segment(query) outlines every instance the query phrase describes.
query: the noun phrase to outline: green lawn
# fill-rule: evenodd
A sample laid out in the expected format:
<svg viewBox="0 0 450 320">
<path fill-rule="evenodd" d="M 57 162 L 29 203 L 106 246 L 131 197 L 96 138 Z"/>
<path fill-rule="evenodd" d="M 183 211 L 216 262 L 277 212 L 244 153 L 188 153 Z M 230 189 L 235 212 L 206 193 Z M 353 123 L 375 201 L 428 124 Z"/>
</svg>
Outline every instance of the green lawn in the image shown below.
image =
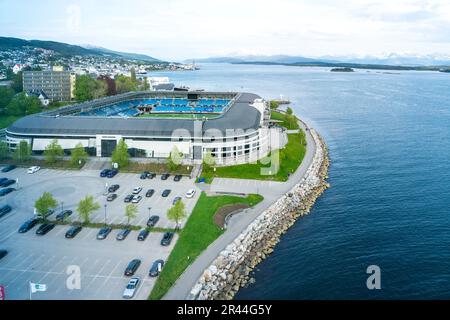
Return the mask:
<svg viewBox="0 0 450 320">
<path fill-rule="evenodd" d="M 284 148 L 279 150 L 279 166 L 278 171 L 270 175 L 262 174 L 261 169 L 265 167 L 270 167 L 270 164 L 263 164 L 259 161 L 256 163 L 222 167 L 216 167 L 216 172 L 213 171 L 213 168 L 203 168 L 202 177 L 206 178 L 207 181 L 211 181 L 213 177 L 248 179 L 282 181 L 287 181 L 288 175 L 294 172 L 302 162 L 306 151 L 306 142 L 304 133 L 301 129 L 300 133 L 288 134 L 288 142 Z"/>
<path fill-rule="evenodd" d="M 273 120 L 277 120 L 282 121 L 279 125 L 289 130 L 295 130 L 299 129 L 299 126 L 297 122 L 293 123 L 288 122 L 286 119 L 286 114 L 280 113 L 281 112 L 272 111 L 271 114 L 271 119 Z"/>
<path fill-rule="evenodd" d="M 208 196 L 204 193 L 202 193 L 191 215 L 184 228 L 181 230 L 179 238 L 154 286 L 149 298 L 155 300 L 162 298 L 188 266 L 215 240 L 224 232 L 213 222 L 213 217 L 217 210 L 223 206 L 238 203 L 245 203 L 252 207 L 261 201 L 263 197 L 259 195 L 248 195 L 246 198 L 233 196 Z"/>
<path fill-rule="evenodd" d="M 22 117 L 20 116 L 15 116 L 1 115 L 0 118 L 0 129 L 5 128 L 9 126 L 14 122 L 20 118 Z"/>
</svg>

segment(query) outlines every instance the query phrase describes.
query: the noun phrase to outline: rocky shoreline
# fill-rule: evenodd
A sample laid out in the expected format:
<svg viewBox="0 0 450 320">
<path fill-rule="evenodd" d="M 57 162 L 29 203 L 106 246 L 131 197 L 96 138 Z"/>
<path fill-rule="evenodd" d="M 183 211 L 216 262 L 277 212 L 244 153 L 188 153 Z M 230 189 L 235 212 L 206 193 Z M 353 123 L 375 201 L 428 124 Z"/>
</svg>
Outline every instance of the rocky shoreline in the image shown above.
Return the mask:
<svg viewBox="0 0 450 320">
<path fill-rule="evenodd" d="M 299 217 L 308 214 L 315 201 L 329 186 L 327 182 L 329 162 L 327 148 L 323 140 L 314 130 L 309 130 L 316 144 L 316 152 L 312 162 L 303 179 L 286 194 L 258 216 L 232 243 L 227 246 L 204 272 L 191 290 L 188 298 L 194 300 L 231 300 L 238 290 L 252 280 L 250 273 L 257 265 L 271 253 L 283 234 L 292 226 Z"/>
</svg>

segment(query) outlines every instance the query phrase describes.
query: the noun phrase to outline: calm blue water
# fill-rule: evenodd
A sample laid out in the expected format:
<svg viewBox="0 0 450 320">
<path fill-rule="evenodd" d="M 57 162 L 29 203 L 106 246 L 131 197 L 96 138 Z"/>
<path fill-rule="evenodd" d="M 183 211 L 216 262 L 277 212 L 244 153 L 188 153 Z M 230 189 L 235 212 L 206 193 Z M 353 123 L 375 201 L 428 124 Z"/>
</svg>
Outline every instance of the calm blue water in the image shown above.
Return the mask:
<svg viewBox="0 0 450 320">
<path fill-rule="evenodd" d="M 204 64 L 201 71 L 164 73 L 177 83 L 212 90 L 243 90 L 257 93 L 266 98 L 277 97 L 282 94 L 292 100 L 295 112 L 305 119 L 321 133 L 329 146 L 331 159 L 330 178 L 331 188 L 319 199 L 310 215 L 299 220 L 282 239 L 271 256 L 260 265 L 254 275 L 256 282 L 238 293 L 237 299 L 264 299 L 425 298 L 450 298 L 450 74 L 428 72 L 405 72 L 394 74 L 360 71 L 353 73 L 329 73 L 328 69 L 269 66 L 249 66 Z M 369 291 L 366 287 L 366 267 L 373 264 L 381 268 L 381 290 Z"/>
</svg>

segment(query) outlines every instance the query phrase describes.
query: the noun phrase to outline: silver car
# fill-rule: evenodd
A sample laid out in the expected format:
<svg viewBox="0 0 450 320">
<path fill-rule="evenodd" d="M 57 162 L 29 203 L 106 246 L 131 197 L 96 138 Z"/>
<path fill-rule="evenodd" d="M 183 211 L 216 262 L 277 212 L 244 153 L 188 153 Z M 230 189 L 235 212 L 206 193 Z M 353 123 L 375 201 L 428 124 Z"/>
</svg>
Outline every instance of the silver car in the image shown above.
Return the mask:
<svg viewBox="0 0 450 320">
<path fill-rule="evenodd" d="M 133 298 L 135 294 L 140 283 L 140 278 L 138 277 L 135 277 L 131 278 L 126 287 L 123 293 L 123 298 L 128 299 L 129 299 Z"/>
</svg>

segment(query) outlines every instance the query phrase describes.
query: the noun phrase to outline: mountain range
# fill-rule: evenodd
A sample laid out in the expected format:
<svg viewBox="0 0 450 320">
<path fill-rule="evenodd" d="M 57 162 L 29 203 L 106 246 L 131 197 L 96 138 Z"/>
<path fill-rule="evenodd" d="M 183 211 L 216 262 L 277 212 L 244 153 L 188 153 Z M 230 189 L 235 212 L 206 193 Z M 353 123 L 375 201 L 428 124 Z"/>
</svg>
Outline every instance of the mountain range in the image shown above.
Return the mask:
<svg viewBox="0 0 450 320">
<path fill-rule="evenodd" d="M 85 46 L 73 45 L 65 43 L 52 41 L 34 40 L 26 40 L 18 38 L 6 37 L 0 37 L 0 49 L 16 49 L 24 47 L 40 48 L 54 51 L 59 54 L 65 56 L 73 56 L 77 55 L 82 56 L 103 56 L 107 57 L 120 58 L 150 62 L 165 62 L 156 58 L 143 54 L 129 53 L 110 50 L 105 48 L 86 45 Z"/>
</svg>

